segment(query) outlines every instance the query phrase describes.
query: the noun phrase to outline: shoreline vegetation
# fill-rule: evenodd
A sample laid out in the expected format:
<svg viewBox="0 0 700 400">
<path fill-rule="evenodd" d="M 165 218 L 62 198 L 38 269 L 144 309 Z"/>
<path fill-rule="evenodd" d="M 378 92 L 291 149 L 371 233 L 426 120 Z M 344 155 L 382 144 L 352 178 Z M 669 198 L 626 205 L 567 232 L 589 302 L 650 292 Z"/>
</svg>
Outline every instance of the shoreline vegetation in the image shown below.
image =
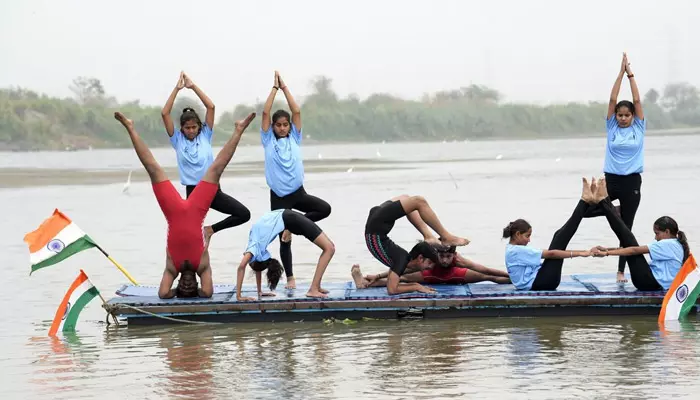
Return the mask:
<svg viewBox="0 0 700 400">
<path fill-rule="evenodd" d="M 362 100 L 353 95 L 340 99 L 332 88 L 332 79 L 322 76 L 311 80 L 311 90 L 302 103 L 305 140 L 310 144 L 378 142 L 408 142 L 519 139 L 554 139 L 603 135 L 605 130 L 604 118 L 608 101 L 603 95 L 600 102 L 555 104 L 543 106 L 528 104 L 503 102 L 501 93 L 485 86 L 475 85 L 427 94 L 419 100 L 407 100 L 385 94 L 374 94 Z M 107 94 L 99 79 L 79 76 L 69 85 L 75 97 L 62 99 L 21 88 L 0 88 L 0 151 L 32 151 L 53 150 L 66 151 L 86 149 L 127 148 L 131 146 L 129 139 L 113 118 L 113 111 L 121 110 L 134 120 L 137 129 L 150 147 L 169 147 L 160 114 L 162 106 L 141 105 L 138 100 L 121 103 Z M 650 135 L 700 134 L 700 90 L 688 83 L 670 83 L 660 92 L 652 88 L 645 93 L 643 102 Z M 220 112 L 215 125 L 215 145 L 221 145 L 233 129 L 233 122 L 252 111 L 261 112 L 262 103 L 237 105 L 233 110 Z M 178 122 L 180 110 L 190 105 L 204 116 L 203 106 L 194 98 L 179 96 L 173 108 L 173 119 Z M 248 134 L 243 137 L 242 144 L 259 144 L 258 134 Z M 275 103 L 273 109 L 287 108 L 281 103 Z"/>
</svg>

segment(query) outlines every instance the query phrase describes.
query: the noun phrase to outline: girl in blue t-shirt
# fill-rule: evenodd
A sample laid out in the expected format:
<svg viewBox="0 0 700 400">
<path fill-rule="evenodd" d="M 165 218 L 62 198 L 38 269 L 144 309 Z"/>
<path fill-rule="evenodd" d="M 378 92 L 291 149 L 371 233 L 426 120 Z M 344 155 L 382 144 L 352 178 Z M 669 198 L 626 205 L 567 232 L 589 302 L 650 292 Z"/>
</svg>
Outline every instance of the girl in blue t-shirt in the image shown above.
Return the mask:
<svg viewBox="0 0 700 400">
<path fill-rule="evenodd" d="M 592 249 L 592 255 L 599 257 L 611 255 L 626 256 L 632 282 L 637 289 L 642 291 L 665 290 L 669 288 L 678 272 L 690 253 L 688 242 L 685 233 L 679 230 L 678 225 L 673 218 L 666 216 L 661 217 L 654 222 L 653 229 L 656 241 L 646 246 L 640 246 L 632 232 L 616 212 L 607 194 L 606 186 L 602 184 L 599 191 L 604 192 L 596 196 L 602 199 L 600 204 L 611 227 L 620 241 L 621 248 L 611 249 L 599 246 Z M 649 253 L 652 261 L 648 262 L 643 255 Z"/>
<path fill-rule="evenodd" d="M 265 171 L 266 181 L 270 189 L 270 198 L 271 210 L 284 209 L 295 209 L 305 213 L 304 215 L 313 222 L 319 221 L 329 216 L 331 212 L 331 207 L 326 201 L 306 193 L 303 185 L 304 179 L 304 170 L 300 146 L 302 139 L 302 129 L 301 110 L 277 71 L 275 71 L 274 83 L 271 91 L 265 103 L 262 118 L 261 139 L 265 155 Z M 287 229 L 280 233 L 280 255 L 285 271 L 287 281 L 286 288 L 296 288 L 292 267 L 291 234 Z M 285 96 L 292 115 L 283 110 L 278 110 L 270 117 L 271 111 L 276 94 L 281 89 Z"/>
<path fill-rule="evenodd" d="M 215 114 L 215 106 L 208 96 L 182 71 L 178 82 L 162 110 L 162 118 L 171 143 L 176 152 L 181 185 L 185 186 L 187 199 L 196 186 L 203 177 L 206 171 L 213 162 L 212 140 Z M 222 192 L 220 186 L 209 208 L 230 215 L 225 219 L 203 229 L 207 238 L 219 231 L 240 225 L 250 220 L 250 211 L 241 203 L 232 197 Z M 170 114 L 177 94 L 183 88 L 192 89 L 206 107 L 205 120 L 203 124 L 195 110 L 189 107 L 184 108 L 180 118 L 180 130 L 175 128 Z"/>
<path fill-rule="evenodd" d="M 607 188 L 611 200 L 619 199 L 620 204 L 618 211 L 626 226 L 631 230 L 641 197 L 641 175 L 644 165 L 644 139 L 646 131 L 646 122 L 638 89 L 634 75 L 631 70 L 626 53 L 623 53 L 622 63 L 611 93 L 609 102 L 606 122 L 607 136 L 604 170 Z M 625 73 L 629 79 L 633 101 L 617 101 L 623 77 Z M 620 257 L 618 263 L 617 282 L 626 282 L 624 271 L 626 261 L 625 257 Z M 586 217 L 595 217 L 605 215 L 599 206 L 587 213 Z"/>
<path fill-rule="evenodd" d="M 590 251 L 584 250 L 565 250 L 577 230 L 585 214 L 595 203 L 592 190 L 595 186 L 595 179 L 589 184 L 584 177 L 582 195 L 571 216 L 568 220 L 554 235 L 548 250 L 537 249 L 528 246 L 532 233 L 532 226 L 523 219 L 518 219 L 508 224 L 503 231 L 503 238 L 509 239 L 505 254 L 505 262 L 510 279 L 516 288 L 522 290 L 556 290 L 560 283 L 563 264 L 563 259 L 577 257 L 589 257 Z"/>
</svg>

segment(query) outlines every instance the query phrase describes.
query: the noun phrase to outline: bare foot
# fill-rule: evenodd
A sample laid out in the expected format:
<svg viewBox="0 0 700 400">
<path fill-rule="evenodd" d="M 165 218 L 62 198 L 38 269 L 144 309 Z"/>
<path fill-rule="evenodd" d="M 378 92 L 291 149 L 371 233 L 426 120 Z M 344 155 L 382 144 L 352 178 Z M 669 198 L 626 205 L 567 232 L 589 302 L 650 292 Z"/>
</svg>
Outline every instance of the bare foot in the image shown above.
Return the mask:
<svg viewBox="0 0 700 400">
<path fill-rule="evenodd" d="M 310 288 L 308 292 L 306 293 L 306 297 L 319 298 L 326 298 L 328 297 L 327 294 L 323 293 L 321 290 L 317 289 Z"/>
<path fill-rule="evenodd" d="M 624 274 L 624 273 L 618 271 L 617 274 L 617 280 L 616 278 L 617 283 L 626 283 L 628 282 Z"/>
<path fill-rule="evenodd" d="M 133 129 L 133 121 L 129 119 L 123 114 L 120 112 L 115 112 L 114 115 L 115 119 L 119 121 L 125 128 L 129 129 Z"/>
<path fill-rule="evenodd" d="M 450 246 L 464 246 L 469 244 L 470 242 L 467 238 L 462 238 L 449 234 L 440 238 L 440 240 L 443 245 Z"/>
<path fill-rule="evenodd" d="M 242 134 L 252 121 L 255 118 L 256 114 L 255 112 L 251 112 L 245 119 L 237 121 L 234 124 L 235 127 L 234 134 Z"/>
<path fill-rule="evenodd" d="M 292 235 L 290 231 L 286 230 L 284 230 L 282 234 L 282 236 L 281 241 L 286 243 L 291 242 L 292 238 Z"/>
<path fill-rule="evenodd" d="M 287 282 L 285 286 L 286 289 L 296 289 L 296 286 L 295 279 L 292 275 L 292 277 L 287 278 Z"/>
<path fill-rule="evenodd" d="M 329 292 L 329 290 L 323 288 L 319 288 L 319 290 L 321 293 L 328 294 Z"/>
<path fill-rule="evenodd" d="M 355 283 L 356 288 L 361 289 L 363 289 L 367 287 L 366 282 L 362 275 L 359 264 L 354 264 L 351 268 L 351 274 L 353 279 Z"/>
<path fill-rule="evenodd" d="M 598 203 L 608 197 L 608 194 L 606 182 L 605 178 L 603 178 L 599 180 L 597 188 L 594 196 L 595 198 L 596 203 Z"/>
<path fill-rule="evenodd" d="M 212 226 L 206 226 L 203 228 L 205 240 L 208 243 L 214 233 L 213 228 Z"/>
<path fill-rule="evenodd" d="M 584 176 L 582 179 L 583 185 L 581 199 L 585 202 L 589 204 L 593 204 L 594 202 L 594 196 L 591 185 L 587 180 Z"/>
</svg>

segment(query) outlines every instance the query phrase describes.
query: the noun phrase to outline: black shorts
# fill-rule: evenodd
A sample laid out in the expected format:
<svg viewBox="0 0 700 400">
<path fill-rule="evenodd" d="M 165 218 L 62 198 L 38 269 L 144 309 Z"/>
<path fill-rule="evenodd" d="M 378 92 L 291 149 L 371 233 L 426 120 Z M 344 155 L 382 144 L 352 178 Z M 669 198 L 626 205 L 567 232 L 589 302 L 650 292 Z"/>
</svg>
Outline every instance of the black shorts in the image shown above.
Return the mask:
<svg viewBox="0 0 700 400">
<path fill-rule="evenodd" d="M 371 208 L 368 215 L 365 228 L 365 234 L 372 234 L 387 235 L 393 228 L 396 220 L 397 220 L 407 215 L 406 214 L 399 200 L 395 201 L 388 200 L 380 205 Z"/>
<path fill-rule="evenodd" d="M 403 274 L 409 261 L 409 256 L 408 252 L 393 242 L 388 236 L 388 234 L 394 226 L 396 220 L 406 216 L 405 212 L 399 201 L 393 201 L 389 200 L 381 204 L 370 209 L 365 228 L 365 239 L 367 247 L 371 254 L 383 264 L 399 275 Z"/>
<path fill-rule="evenodd" d="M 322 232 L 319 226 L 302 214 L 292 210 L 285 209 L 282 214 L 282 218 L 285 229 L 296 235 L 301 235 L 307 238 L 309 241 L 314 242 Z"/>
</svg>

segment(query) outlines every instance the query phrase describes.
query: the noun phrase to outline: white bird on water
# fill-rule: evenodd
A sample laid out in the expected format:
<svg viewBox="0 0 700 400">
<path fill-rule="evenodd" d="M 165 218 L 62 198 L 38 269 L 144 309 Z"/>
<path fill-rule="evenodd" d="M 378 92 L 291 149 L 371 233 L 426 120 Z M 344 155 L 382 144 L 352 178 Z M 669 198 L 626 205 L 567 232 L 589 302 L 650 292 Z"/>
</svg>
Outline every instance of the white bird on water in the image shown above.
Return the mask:
<svg viewBox="0 0 700 400">
<path fill-rule="evenodd" d="M 128 177 L 126 183 L 125 183 L 123 188 L 122 193 L 128 193 L 131 183 L 131 179 L 132 171 L 129 171 Z"/>
</svg>

